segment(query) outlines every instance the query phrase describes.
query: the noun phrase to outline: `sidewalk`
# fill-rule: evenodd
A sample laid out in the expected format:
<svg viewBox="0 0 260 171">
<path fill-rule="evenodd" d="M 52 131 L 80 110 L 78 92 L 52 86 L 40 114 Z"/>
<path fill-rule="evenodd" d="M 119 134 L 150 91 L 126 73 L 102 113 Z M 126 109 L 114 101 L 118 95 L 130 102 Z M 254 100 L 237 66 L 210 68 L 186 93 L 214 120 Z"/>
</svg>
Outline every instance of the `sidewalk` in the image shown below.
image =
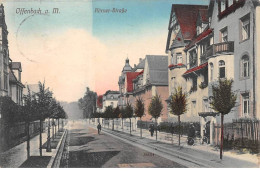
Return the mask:
<svg viewBox="0 0 260 171">
<path fill-rule="evenodd" d="M 173 145 L 172 143 L 171 134 L 162 132 L 158 132 L 158 148 L 161 148 L 167 151 L 167 150 L 173 152 L 180 152 L 180 155 L 186 155 L 184 154 L 190 155 L 186 157 L 190 157 L 194 156 L 200 158 L 201 158 L 202 162 L 204 160 L 211 162 L 214 161 L 215 163 L 219 163 L 221 164 L 214 167 L 259 167 L 258 158 L 260 157 L 255 154 L 250 154 L 246 153 L 244 154 L 240 154 L 232 150 L 223 152 L 223 158 L 222 162 L 219 158 L 219 149 L 217 149 L 209 145 L 205 144 L 200 144 L 199 140 L 196 141 L 194 146 L 189 146 L 186 141 L 187 137 L 182 135 L 181 140 L 181 149 L 176 150 L 176 147 L 178 147 L 178 135 L 173 135 Z M 143 143 L 150 144 L 148 143 L 153 143 L 153 147 L 156 139 L 155 134 L 155 132 L 153 137 L 150 136 L 150 132 L 148 130 L 144 129 L 142 131 L 143 139 L 140 139 L 140 129 L 136 129 L 138 130 L 131 132 L 133 136 L 128 136 L 128 137 L 136 140 L 132 140 L 134 141 L 144 141 Z M 115 132 L 120 133 L 124 132 L 125 135 L 129 135 L 130 131 L 125 126 L 123 131 L 120 125 L 119 127 L 115 126 L 115 131 L 111 131 L 111 125 L 109 130 L 108 130 L 111 133 Z M 107 127 L 105 128 L 107 131 Z M 151 141 L 149 140 L 153 140 L 153 142 Z"/>
<path fill-rule="evenodd" d="M 27 159 L 27 141 L 24 142 L 0 154 L 0 167 L 5 168 L 17 168 L 23 164 Z M 39 147 L 39 136 L 41 135 L 38 135 L 36 136 L 30 140 L 30 156 L 40 156 Z M 51 156 L 54 154 L 55 150 L 52 150 L 52 152 L 46 152 L 46 149 L 42 149 L 42 155 L 45 156 Z M 47 140 L 47 128 L 42 134 L 42 144 L 44 144 Z"/>
</svg>

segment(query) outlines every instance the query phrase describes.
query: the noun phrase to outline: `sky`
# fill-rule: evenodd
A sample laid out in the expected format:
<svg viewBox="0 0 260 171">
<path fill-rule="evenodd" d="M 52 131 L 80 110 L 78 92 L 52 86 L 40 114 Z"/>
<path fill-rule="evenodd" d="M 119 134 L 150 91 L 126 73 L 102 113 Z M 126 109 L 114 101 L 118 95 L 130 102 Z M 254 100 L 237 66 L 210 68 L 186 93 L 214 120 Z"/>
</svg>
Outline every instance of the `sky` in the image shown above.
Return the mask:
<svg viewBox="0 0 260 171">
<path fill-rule="evenodd" d="M 8 32 L 10 58 L 15 62 L 22 62 L 22 82 L 28 84 L 34 84 L 40 81 L 45 81 L 47 86 L 53 91 L 54 95 L 57 100 L 70 102 L 76 101 L 84 95 L 87 86 L 98 94 L 103 94 L 108 90 L 118 90 L 118 80 L 127 57 L 129 58 L 131 67 L 138 63 L 139 58 L 143 58 L 147 55 L 165 55 L 166 39 L 167 39 L 169 18 L 172 4 L 189 4 L 208 5 L 208 0 L 131 0 L 57 0 L 53 2 L 42 0 L 21 1 L 13 2 L 9 0 L 4 0 L 5 13 Z M 128 10 L 124 13 L 100 13 L 94 11 L 97 9 L 114 9 L 112 8 Z M 29 10 L 41 10 L 41 14 L 24 14 L 18 13 L 24 9 Z M 52 13 L 53 8 L 58 8 L 60 13 Z"/>
</svg>

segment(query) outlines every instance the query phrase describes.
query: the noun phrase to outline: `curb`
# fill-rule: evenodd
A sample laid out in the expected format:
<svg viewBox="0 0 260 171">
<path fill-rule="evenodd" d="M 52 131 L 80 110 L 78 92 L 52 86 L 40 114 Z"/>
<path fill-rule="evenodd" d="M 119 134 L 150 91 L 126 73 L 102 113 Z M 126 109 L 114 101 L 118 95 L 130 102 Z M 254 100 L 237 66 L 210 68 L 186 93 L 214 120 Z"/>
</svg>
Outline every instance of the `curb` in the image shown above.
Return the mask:
<svg viewBox="0 0 260 171">
<path fill-rule="evenodd" d="M 67 129 L 66 129 L 63 134 L 55 150 L 55 152 L 53 156 L 52 156 L 50 161 L 48 165 L 47 164 L 47 168 L 59 168 L 60 164 L 60 159 L 61 161 L 62 154 L 64 147 L 65 142 L 67 134 Z"/>
</svg>

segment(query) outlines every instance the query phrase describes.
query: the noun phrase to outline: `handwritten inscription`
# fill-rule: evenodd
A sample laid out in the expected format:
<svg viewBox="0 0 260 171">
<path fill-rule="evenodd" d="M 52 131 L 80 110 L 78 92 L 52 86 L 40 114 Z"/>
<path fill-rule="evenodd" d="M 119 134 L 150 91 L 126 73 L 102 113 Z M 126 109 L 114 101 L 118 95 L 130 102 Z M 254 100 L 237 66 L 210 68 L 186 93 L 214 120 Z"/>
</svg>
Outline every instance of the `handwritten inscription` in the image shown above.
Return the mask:
<svg viewBox="0 0 260 171">
<path fill-rule="evenodd" d="M 126 13 L 127 11 L 127 9 L 123 8 L 119 8 L 107 9 L 95 8 L 94 12 L 97 13 Z"/>
<path fill-rule="evenodd" d="M 35 9 L 33 8 L 16 8 L 16 14 L 21 15 L 27 15 L 42 14 L 59 14 L 60 12 L 59 8 L 54 8 L 50 10 L 48 9 L 44 9 L 44 10 L 40 8 Z"/>
</svg>

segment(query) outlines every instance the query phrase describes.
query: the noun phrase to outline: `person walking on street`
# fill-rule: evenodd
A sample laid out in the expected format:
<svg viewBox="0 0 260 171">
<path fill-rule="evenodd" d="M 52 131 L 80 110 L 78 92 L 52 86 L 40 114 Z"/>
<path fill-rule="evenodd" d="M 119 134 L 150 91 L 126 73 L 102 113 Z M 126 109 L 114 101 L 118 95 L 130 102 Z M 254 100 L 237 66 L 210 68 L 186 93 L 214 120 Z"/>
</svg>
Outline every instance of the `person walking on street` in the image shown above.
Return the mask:
<svg viewBox="0 0 260 171">
<path fill-rule="evenodd" d="M 101 131 L 101 126 L 99 122 L 97 126 L 98 132 L 99 136 Z"/>
<path fill-rule="evenodd" d="M 149 127 L 149 130 L 151 134 L 151 137 L 153 137 L 154 131 L 154 125 L 152 123 Z"/>
</svg>

